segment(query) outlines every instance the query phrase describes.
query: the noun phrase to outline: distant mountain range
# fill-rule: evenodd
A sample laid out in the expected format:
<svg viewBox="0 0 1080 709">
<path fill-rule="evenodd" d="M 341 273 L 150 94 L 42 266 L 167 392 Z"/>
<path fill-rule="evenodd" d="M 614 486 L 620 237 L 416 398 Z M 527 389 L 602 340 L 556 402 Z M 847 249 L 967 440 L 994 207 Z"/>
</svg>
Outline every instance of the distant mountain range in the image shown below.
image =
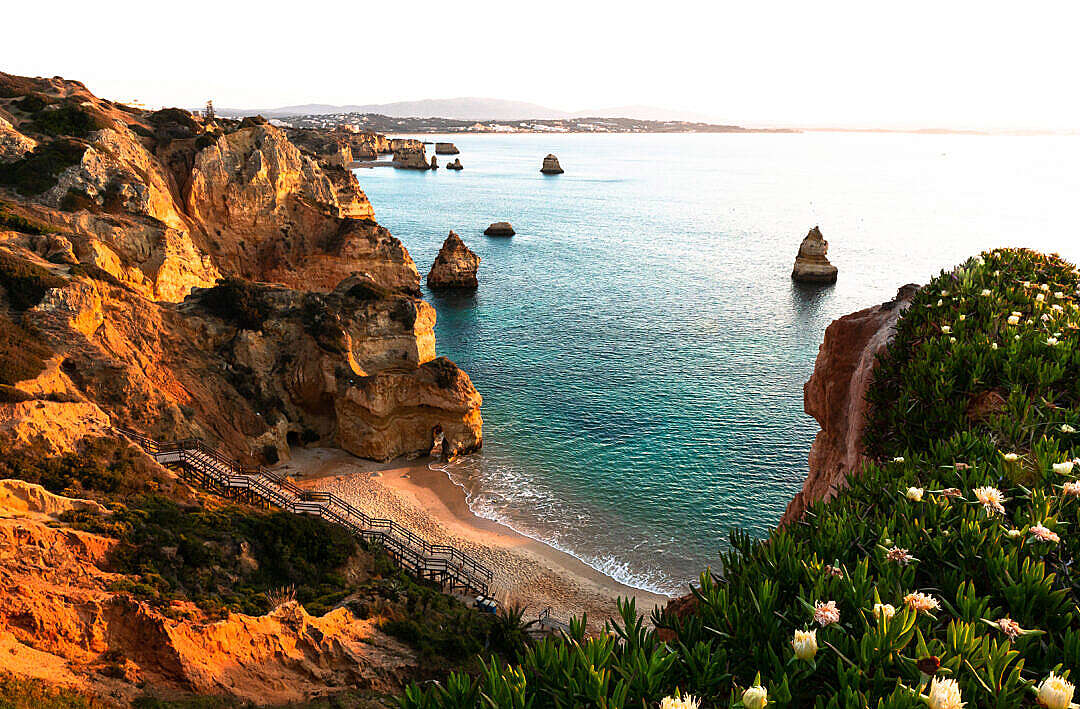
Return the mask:
<svg viewBox="0 0 1080 709">
<path fill-rule="evenodd" d="M 442 118 L 456 120 L 484 120 L 507 121 L 525 119 L 540 119 L 545 120 L 596 117 L 627 118 L 641 120 L 715 122 L 714 118 L 703 114 L 637 105 L 569 112 L 526 102 L 474 97 L 445 99 L 429 99 L 381 104 L 351 105 L 307 104 L 261 109 L 240 109 L 218 108 L 217 112 L 223 115 L 252 115 L 257 113 L 269 117 L 300 115 L 344 113 L 364 113 L 379 114 L 391 117 Z"/>
</svg>

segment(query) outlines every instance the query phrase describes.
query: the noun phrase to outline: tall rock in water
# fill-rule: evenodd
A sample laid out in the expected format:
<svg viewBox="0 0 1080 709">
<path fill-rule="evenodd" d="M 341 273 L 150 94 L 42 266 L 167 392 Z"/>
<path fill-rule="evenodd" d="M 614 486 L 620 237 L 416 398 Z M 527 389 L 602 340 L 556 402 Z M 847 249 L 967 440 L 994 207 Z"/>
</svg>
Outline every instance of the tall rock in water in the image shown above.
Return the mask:
<svg viewBox="0 0 1080 709">
<path fill-rule="evenodd" d="M 792 274 L 792 279 L 800 282 L 813 283 L 836 283 L 838 268 L 831 264 L 827 258 L 828 243 L 823 237 L 818 227 L 814 226 L 801 243 Z"/>
<path fill-rule="evenodd" d="M 469 249 L 454 231 L 450 232 L 435 260 L 427 279 L 428 287 L 433 288 L 474 289 L 478 287 L 478 282 L 476 274 L 481 258 Z"/>
<path fill-rule="evenodd" d="M 425 149 L 423 144 L 415 145 L 409 144 L 396 149 L 393 154 L 393 166 L 400 169 L 407 169 L 426 170 L 432 167 L 427 158 Z"/>
<path fill-rule="evenodd" d="M 781 520 L 781 525 L 800 519 L 808 506 L 818 500 L 829 499 L 846 484 L 847 477 L 858 470 L 864 461 L 862 442 L 867 412 L 866 393 L 871 383 L 878 354 L 885 350 L 895 334 L 895 325 L 899 317 L 910 304 L 919 287 L 910 283 L 900 288 L 894 300 L 844 316 L 828 326 L 810 379 L 804 386 L 804 410 L 821 425 L 809 455 L 809 472 L 801 490 L 790 502 Z"/>
<path fill-rule="evenodd" d="M 453 143 L 445 142 L 437 142 L 435 145 L 435 150 L 436 154 L 449 155 L 454 155 L 459 154 L 459 150 Z"/>
<path fill-rule="evenodd" d="M 565 172 L 561 167 L 558 158 L 553 154 L 549 154 L 544 158 L 541 172 L 544 174 L 561 174 Z"/>
</svg>

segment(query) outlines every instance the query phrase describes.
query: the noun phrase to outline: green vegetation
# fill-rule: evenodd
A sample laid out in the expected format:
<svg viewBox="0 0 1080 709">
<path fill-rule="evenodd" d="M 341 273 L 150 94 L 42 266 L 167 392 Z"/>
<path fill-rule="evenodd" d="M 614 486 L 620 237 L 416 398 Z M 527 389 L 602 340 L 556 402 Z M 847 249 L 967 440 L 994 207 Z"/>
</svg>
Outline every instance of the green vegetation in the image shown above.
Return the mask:
<svg viewBox="0 0 1080 709">
<path fill-rule="evenodd" d="M 234 324 L 239 328 L 256 331 L 261 329 L 264 323 L 273 311 L 273 306 L 266 296 L 267 290 L 265 286 L 260 286 L 244 279 L 230 276 L 219 280 L 215 286 L 203 292 L 200 301 L 204 308 L 219 317 Z"/>
<path fill-rule="evenodd" d="M 28 219 L 12 213 L 10 205 L 0 201 L 0 229 L 8 229 L 28 234 L 40 235 L 58 231 L 43 223 Z"/>
<path fill-rule="evenodd" d="M 875 458 L 833 502 L 813 505 L 803 521 L 773 532 L 765 542 L 735 532 L 715 574 L 705 571 L 687 612 L 654 614 L 654 622 L 675 637 L 663 642 L 629 603 L 605 636 L 586 638 L 580 621 L 564 639 L 546 641 L 520 653 L 509 666 L 490 660 L 478 675 L 453 674 L 441 686 L 408 688 L 402 707 L 652 707 L 678 689 L 701 697 L 703 707 L 763 706 L 788 707 L 850 707 L 959 709 L 961 699 L 970 707 L 1035 707 L 1040 686 L 1044 705 L 1053 706 L 1052 687 L 1072 695 L 1061 679 L 1080 666 L 1080 583 L 1073 566 L 1080 548 L 1080 461 L 1080 341 L 1077 299 L 1080 275 L 1068 262 L 1026 251 L 1003 250 L 988 253 L 932 280 L 900 320 L 895 340 L 881 360 L 868 399 L 874 406 L 866 441 Z"/>
<path fill-rule="evenodd" d="M 15 677 L 11 675 L 1 675 L 0 680 L 0 709 L 106 709 L 114 705 L 81 693 L 73 689 L 51 685 L 41 680 Z"/>
<path fill-rule="evenodd" d="M 40 144 L 30 153 L 15 161 L 8 163 L 0 163 L 0 184 L 10 186 L 25 194 L 34 195 L 44 192 L 56 184 L 59 174 L 65 169 L 80 162 L 87 148 L 86 143 L 67 138 L 60 138 Z"/>
<path fill-rule="evenodd" d="M 38 132 L 54 136 L 70 136 L 84 139 L 89 137 L 91 133 L 109 127 L 110 123 L 107 118 L 95 109 L 91 110 L 77 102 L 66 102 L 55 108 L 45 108 L 36 112 L 30 123 L 31 128 Z M 28 97 L 23 100 L 24 105 L 32 97 Z"/>
<path fill-rule="evenodd" d="M 4 252 L 0 252 L 0 285 L 6 293 L 7 299 L 13 308 L 20 311 L 38 305 L 48 289 L 63 287 L 66 283 L 65 279 L 52 273 L 46 269 L 27 260 Z"/>
<path fill-rule="evenodd" d="M 0 385 L 11 385 L 17 382 L 33 378 L 45 369 L 45 361 L 53 352 L 43 343 L 38 336 L 27 329 L 16 324 L 6 317 L 0 314 Z"/>
</svg>

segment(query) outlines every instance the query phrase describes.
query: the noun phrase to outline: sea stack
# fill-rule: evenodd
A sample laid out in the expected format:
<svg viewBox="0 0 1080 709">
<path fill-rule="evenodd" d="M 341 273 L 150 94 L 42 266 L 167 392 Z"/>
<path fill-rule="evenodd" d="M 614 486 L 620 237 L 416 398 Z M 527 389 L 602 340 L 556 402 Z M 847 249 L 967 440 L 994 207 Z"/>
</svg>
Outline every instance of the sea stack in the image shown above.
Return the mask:
<svg viewBox="0 0 1080 709">
<path fill-rule="evenodd" d="M 824 238 L 818 227 L 814 226 L 801 243 L 792 274 L 792 279 L 799 282 L 828 284 L 836 282 L 838 270 L 836 266 L 832 265 L 827 258 L 828 243 Z"/>
<path fill-rule="evenodd" d="M 453 143 L 445 142 L 437 142 L 435 145 L 435 154 L 440 155 L 457 155 L 460 151 Z"/>
<path fill-rule="evenodd" d="M 558 158 L 553 154 L 549 154 L 544 158 L 541 172 L 544 174 L 561 174 L 565 172 L 560 166 Z"/>
<path fill-rule="evenodd" d="M 424 146 L 421 143 L 418 147 L 410 145 L 406 145 L 394 150 L 393 157 L 393 164 L 395 168 L 423 170 L 430 169 L 431 165 L 427 160 L 426 153 Z"/>
<path fill-rule="evenodd" d="M 454 170 L 462 170 L 463 168 L 460 158 L 455 158 L 454 160 L 446 164 L 447 169 Z"/>
<path fill-rule="evenodd" d="M 490 236 L 507 237 L 514 236 L 516 233 L 512 226 L 509 222 L 494 222 L 484 232 L 485 235 Z"/>
<path fill-rule="evenodd" d="M 430 165 L 430 169 L 434 170 L 439 168 L 438 161 L 437 163 L 437 158 L 434 154 L 431 158 Z"/>
<path fill-rule="evenodd" d="M 441 248 L 427 277 L 428 286 L 433 289 L 474 289 L 478 287 L 477 270 L 481 259 L 467 247 L 457 234 L 451 230 Z"/>
</svg>

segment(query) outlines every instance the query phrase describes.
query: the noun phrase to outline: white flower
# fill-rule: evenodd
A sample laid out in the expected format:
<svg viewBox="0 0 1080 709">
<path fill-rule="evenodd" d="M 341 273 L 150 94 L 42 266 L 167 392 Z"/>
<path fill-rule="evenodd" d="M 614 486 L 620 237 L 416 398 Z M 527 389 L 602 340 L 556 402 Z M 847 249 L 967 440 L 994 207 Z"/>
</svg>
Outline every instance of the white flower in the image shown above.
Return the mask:
<svg viewBox="0 0 1080 709">
<path fill-rule="evenodd" d="M 1015 621 L 1008 617 L 1003 617 L 996 621 L 995 623 L 1002 632 L 1012 640 L 1020 636 L 1022 632 L 1021 626 Z"/>
<path fill-rule="evenodd" d="M 1068 496 L 1080 496 L 1080 481 L 1072 481 L 1063 485 L 1063 495 Z"/>
<path fill-rule="evenodd" d="M 897 456 L 893 458 L 893 462 L 896 463 L 903 463 L 905 462 L 905 458 L 901 456 Z"/>
<path fill-rule="evenodd" d="M 1073 468 L 1073 461 L 1065 461 L 1064 462 L 1058 463 L 1053 464 L 1053 472 L 1059 474 L 1066 475 L 1070 474 Z"/>
<path fill-rule="evenodd" d="M 918 612 L 927 612 L 940 609 L 940 605 L 938 601 L 930 595 L 920 592 L 913 592 L 908 594 L 904 597 L 904 601 L 909 607 Z"/>
<path fill-rule="evenodd" d="M 660 702 L 660 709 L 698 709 L 699 705 L 699 700 L 690 695 L 667 696 Z"/>
<path fill-rule="evenodd" d="M 1018 529 L 1013 528 L 1006 531 L 1006 535 L 1010 538 L 1016 538 L 1022 536 L 1023 532 Z"/>
<path fill-rule="evenodd" d="M 1019 320 L 1020 320 L 1019 316 L 1015 315 L 1010 315 L 1007 320 L 1007 324 L 1011 325 L 1015 325 L 1019 324 Z"/>
<path fill-rule="evenodd" d="M 964 314 L 960 314 L 958 317 L 959 321 L 965 321 L 966 319 L 966 315 Z"/>
<path fill-rule="evenodd" d="M 940 298 L 937 302 L 937 306 L 942 306 L 943 304 L 943 302 Z"/>
<path fill-rule="evenodd" d="M 742 695 L 742 700 L 743 706 L 747 709 L 764 709 L 768 702 L 767 690 L 763 687 L 759 685 L 755 685 L 745 690 Z"/>
<path fill-rule="evenodd" d="M 942 290 L 939 294 L 943 297 L 947 297 L 949 294 L 950 293 L 946 290 Z"/>
<path fill-rule="evenodd" d="M 1045 300 L 1045 295 L 1041 293 L 1040 293 L 1036 295 L 1035 300 L 1038 302 L 1044 302 Z"/>
<path fill-rule="evenodd" d="M 800 660 L 813 660 L 819 648 L 816 639 L 816 629 L 811 631 L 795 630 L 792 644 L 796 657 Z"/>
<path fill-rule="evenodd" d="M 1047 292 L 1050 290 L 1050 286 L 1047 284 L 1042 284 L 1041 283 L 1040 288 L 1043 292 Z"/>
<path fill-rule="evenodd" d="M 1069 434 L 1077 432 L 1075 428 L 1068 424 L 1062 424 L 1060 428 L 1061 432 Z"/>
<path fill-rule="evenodd" d="M 1023 281 L 1022 285 L 1026 288 L 1031 286 L 1029 285 L 1031 285 L 1030 281 Z"/>
<path fill-rule="evenodd" d="M 994 487 L 987 486 L 974 489 L 975 496 L 988 512 L 993 512 L 1004 515 L 1005 509 L 1002 503 L 1006 500 L 1001 491 Z"/>
<path fill-rule="evenodd" d="M 1016 462 L 1018 459 L 1018 454 L 1010 452 L 1002 455 L 1004 459 L 1009 462 Z"/>
<path fill-rule="evenodd" d="M 996 350 L 1000 347 L 999 346 L 997 342 L 993 342 L 992 344 L 991 342 L 991 348 L 992 350 Z"/>
<path fill-rule="evenodd" d="M 1060 299 L 1064 298 L 1065 297 L 1063 292 L 1061 291 L 1055 291 L 1054 296 L 1055 298 Z"/>
<path fill-rule="evenodd" d="M 943 334 L 947 334 L 951 333 L 951 327 L 948 325 L 944 325 L 940 327 Z"/>
<path fill-rule="evenodd" d="M 1037 686 L 1037 700 L 1039 704 L 1047 709 L 1067 709 L 1071 705 L 1074 693 L 1074 685 L 1058 675 L 1052 673 Z"/>
<path fill-rule="evenodd" d="M 895 614 L 895 607 L 889 604 L 876 603 L 873 608 L 874 617 L 879 620 L 883 617 L 887 620 L 892 618 Z"/>
<path fill-rule="evenodd" d="M 1046 341 L 1047 345 L 1052 347 L 1057 345 L 1059 344 L 1059 340 L 1057 338 L 1053 337 L 1049 337 Z"/>
<path fill-rule="evenodd" d="M 951 343 L 953 343 L 957 342 L 957 338 L 953 336 L 952 336 L 949 338 Z"/>
<path fill-rule="evenodd" d="M 944 679 L 935 676 L 932 680 L 927 701 L 930 709 L 962 709 L 964 705 L 959 684 L 956 679 Z"/>
<path fill-rule="evenodd" d="M 1063 306 L 1062 306 L 1058 304 L 1051 305 L 1051 309 L 1058 312 L 1063 312 L 1064 310 Z"/>
<path fill-rule="evenodd" d="M 906 496 L 909 501 L 917 502 L 921 502 L 924 493 L 924 489 L 919 487 L 909 487 L 906 492 Z"/>
<path fill-rule="evenodd" d="M 996 270 L 992 273 L 995 277 L 999 277 L 1001 272 L 999 271 L 1001 270 Z"/>
<path fill-rule="evenodd" d="M 1043 322 L 1047 322 L 1051 319 L 1049 315 L 1044 313 L 1040 316 L 1040 320 Z"/>
<path fill-rule="evenodd" d="M 892 562 L 902 565 L 906 565 L 915 559 L 906 549 L 894 546 L 886 551 L 886 560 Z"/>
<path fill-rule="evenodd" d="M 989 289 L 983 289 L 981 292 L 981 296 L 990 296 L 991 294 L 991 290 Z"/>
<path fill-rule="evenodd" d="M 840 618 L 840 614 L 835 601 L 822 602 L 816 600 L 814 608 L 814 620 L 822 627 L 839 622 Z"/>
<path fill-rule="evenodd" d="M 1060 538 L 1057 534 L 1050 530 L 1042 524 L 1037 524 L 1030 527 L 1029 532 L 1039 541 L 1056 543 L 1060 542 Z"/>
</svg>

